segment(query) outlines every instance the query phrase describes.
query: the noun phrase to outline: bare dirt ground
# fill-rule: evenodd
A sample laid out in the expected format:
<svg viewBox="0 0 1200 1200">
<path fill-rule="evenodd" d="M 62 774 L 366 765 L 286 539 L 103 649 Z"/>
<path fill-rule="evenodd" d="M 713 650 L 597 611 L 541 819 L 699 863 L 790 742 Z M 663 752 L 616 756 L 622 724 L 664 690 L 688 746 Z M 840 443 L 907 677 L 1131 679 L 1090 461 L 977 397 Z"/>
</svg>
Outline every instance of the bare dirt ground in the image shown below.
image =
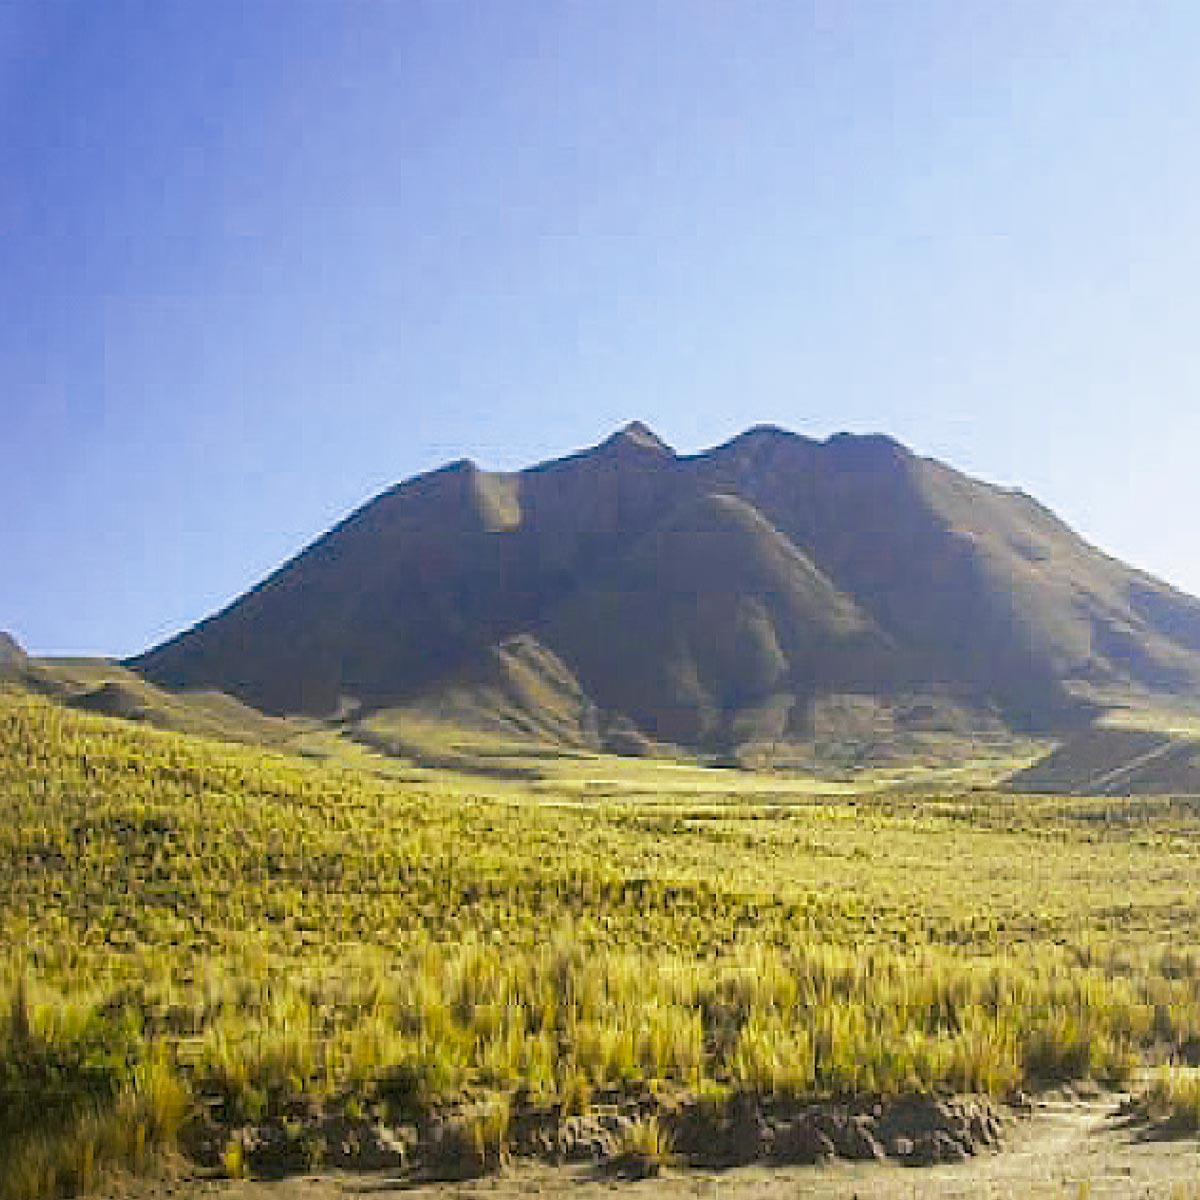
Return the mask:
<svg viewBox="0 0 1200 1200">
<path fill-rule="evenodd" d="M 521 1165 L 496 1176 L 466 1183 L 421 1183 L 374 1175 L 326 1175 L 271 1182 L 184 1180 L 138 1189 L 135 1200 L 400 1200 L 515 1200 L 519 1197 L 565 1197 L 569 1200 L 823 1200 L 980 1200 L 1200 1200 L 1200 1139 L 1158 1139 L 1121 1118 L 1119 1096 L 1099 1099 L 1052 1099 L 1039 1102 L 1030 1116 L 1012 1122 L 1003 1149 L 982 1154 L 962 1164 L 925 1168 L 839 1162 L 825 1167 L 752 1167 L 726 1171 L 669 1170 L 658 1178 L 632 1182 L 613 1181 L 590 1169 Z"/>
</svg>

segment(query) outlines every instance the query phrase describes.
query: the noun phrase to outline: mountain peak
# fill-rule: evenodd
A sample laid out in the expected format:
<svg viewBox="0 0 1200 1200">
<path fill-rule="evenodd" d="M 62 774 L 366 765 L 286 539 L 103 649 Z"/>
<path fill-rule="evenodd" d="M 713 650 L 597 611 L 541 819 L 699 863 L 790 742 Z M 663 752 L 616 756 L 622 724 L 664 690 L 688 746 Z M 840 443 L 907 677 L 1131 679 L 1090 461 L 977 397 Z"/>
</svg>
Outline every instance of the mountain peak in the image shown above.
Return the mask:
<svg viewBox="0 0 1200 1200">
<path fill-rule="evenodd" d="M 760 423 L 748 428 L 734 439 L 738 441 L 756 440 L 798 440 L 799 435 L 778 425 L 770 423 Z"/>
<path fill-rule="evenodd" d="M 619 448 L 627 447 L 668 457 L 674 457 L 674 450 L 641 420 L 633 420 L 609 437 L 601 446 Z"/>
</svg>

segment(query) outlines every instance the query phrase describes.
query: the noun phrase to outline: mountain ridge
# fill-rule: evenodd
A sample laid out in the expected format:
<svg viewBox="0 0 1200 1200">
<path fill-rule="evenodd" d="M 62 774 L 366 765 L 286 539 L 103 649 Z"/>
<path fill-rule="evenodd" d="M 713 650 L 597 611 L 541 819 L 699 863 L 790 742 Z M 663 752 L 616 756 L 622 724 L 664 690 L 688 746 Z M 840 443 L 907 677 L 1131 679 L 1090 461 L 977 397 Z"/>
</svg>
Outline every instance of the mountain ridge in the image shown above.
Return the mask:
<svg viewBox="0 0 1200 1200">
<path fill-rule="evenodd" d="M 1023 733 L 1076 727 L 1098 711 L 1098 695 L 1121 691 L 1190 704 L 1200 697 L 1200 602 L 1102 553 L 1026 493 L 973 479 L 884 435 L 837 434 L 822 441 L 773 426 L 755 426 L 709 450 L 680 456 L 645 424 L 634 420 L 594 447 L 513 472 L 489 472 L 464 459 L 404 481 L 367 502 L 227 608 L 127 664 L 166 687 L 219 687 L 270 713 L 329 714 L 349 700 L 368 709 L 442 703 L 448 688 L 459 698 L 484 676 L 512 713 L 530 689 L 511 680 L 543 672 L 550 693 L 596 709 L 598 724 L 631 725 L 651 740 L 721 749 L 756 739 L 802 741 L 811 734 L 814 706 L 840 694 L 901 710 L 922 695 Z M 530 712 L 530 727 L 562 728 L 562 714 Z M 503 662 L 504 686 L 490 675 Z"/>
</svg>

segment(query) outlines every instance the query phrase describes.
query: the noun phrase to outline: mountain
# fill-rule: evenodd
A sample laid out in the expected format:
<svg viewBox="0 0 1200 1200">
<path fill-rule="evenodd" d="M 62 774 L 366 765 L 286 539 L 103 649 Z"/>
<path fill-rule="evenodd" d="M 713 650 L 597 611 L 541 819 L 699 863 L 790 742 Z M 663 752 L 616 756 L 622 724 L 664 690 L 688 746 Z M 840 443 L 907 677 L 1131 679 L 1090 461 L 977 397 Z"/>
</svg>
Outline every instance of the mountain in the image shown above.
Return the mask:
<svg viewBox="0 0 1200 1200">
<path fill-rule="evenodd" d="M 27 661 L 27 657 L 23 649 L 14 637 L 4 631 L 0 631 L 0 679 L 17 674 L 23 669 Z"/>
<path fill-rule="evenodd" d="M 837 435 L 822 442 L 772 427 L 757 427 L 705 453 L 683 457 L 637 421 L 591 449 L 515 473 L 488 472 L 464 460 L 400 484 L 368 503 L 227 609 L 127 664 L 161 686 L 224 690 L 267 712 L 319 715 L 410 707 L 589 745 L 608 735 L 722 750 L 757 741 L 805 741 L 835 713 L 878 714 L 886 722 L 1050 732 L 1079 726 L 1114 699 L 1174 704 L 1200 700 L 1200 602 L 1099 552 L 1028 495 L 973 479 L 882 436 Z"/>
</svg>

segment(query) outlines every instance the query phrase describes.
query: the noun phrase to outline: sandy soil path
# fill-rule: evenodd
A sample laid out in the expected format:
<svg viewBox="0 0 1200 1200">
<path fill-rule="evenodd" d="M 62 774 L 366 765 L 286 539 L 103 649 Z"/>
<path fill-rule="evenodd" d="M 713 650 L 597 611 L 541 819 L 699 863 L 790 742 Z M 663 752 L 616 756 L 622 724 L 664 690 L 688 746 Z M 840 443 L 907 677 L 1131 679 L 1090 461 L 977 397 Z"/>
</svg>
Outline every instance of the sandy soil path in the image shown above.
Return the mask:
<svg viewBox="0 0 1200 1200">
<path fill-rule="evenodd" d="M 182 1181 L 145 1190 L 144 1200 L 359 1200 L 515 1200 L 519 1197 L 564 1197 L 571 1200 L 927 1200 L 1200 1200 L 1200 1139 L 1153 1140 L 1119 1116 L 1119 1098 L 1107 1097 L 1097 1100 L 1048 1100 L 1039 1103 L 1030 1117 L 1013 1123 L 1003 1149 L 958 1165 L 927 1168 L 839 1163 L 823 1168 L 745 1168 L 723 1172 L 674 1170 L 655 1180 L 615 1183 L 588 1170 L 523 1165 L 494 1178 L 458 1184 L 414 1184 L 380 1176 L 335 1175 L 270 1182 Z"/>
</svg>

